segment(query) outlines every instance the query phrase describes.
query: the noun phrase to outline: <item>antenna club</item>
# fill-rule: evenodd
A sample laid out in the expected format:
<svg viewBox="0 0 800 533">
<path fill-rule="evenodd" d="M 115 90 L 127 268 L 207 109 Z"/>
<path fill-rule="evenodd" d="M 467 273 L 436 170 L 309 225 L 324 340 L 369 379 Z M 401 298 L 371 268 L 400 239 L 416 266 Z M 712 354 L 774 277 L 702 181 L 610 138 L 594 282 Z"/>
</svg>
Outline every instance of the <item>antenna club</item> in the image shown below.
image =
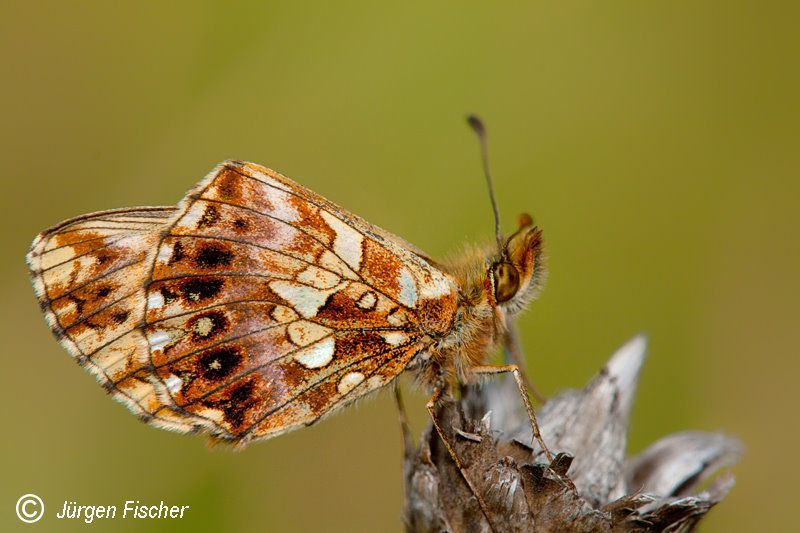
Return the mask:
<svg viewBox="0 0 800 533">
<path fill-rule="evenodd" d="M 486 133 L 485 127 L 482 121 L 476 114 L 471 114 L 467 116 L 467 121 L 470 126 L 480 137 L 484 137 Z"/>
</svg>

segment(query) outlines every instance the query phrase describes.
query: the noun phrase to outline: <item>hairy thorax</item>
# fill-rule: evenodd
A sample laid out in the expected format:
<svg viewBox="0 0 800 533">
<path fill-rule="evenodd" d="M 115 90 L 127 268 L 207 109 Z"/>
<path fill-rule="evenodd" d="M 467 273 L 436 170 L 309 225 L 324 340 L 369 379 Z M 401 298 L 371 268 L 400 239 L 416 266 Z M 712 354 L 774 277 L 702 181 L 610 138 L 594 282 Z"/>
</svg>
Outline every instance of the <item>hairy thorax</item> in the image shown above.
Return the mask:
<svg viewBox="0 0 800 533">
<path fill-rule="evenodd" d="M 523 310 L 538 293 L 544 281 L 545 271 L 543 266 L 541 231 L 534 226 L 530 218 L 524 215 L 520 220 L 520 226 L 499 251 L 492 245 L 468 248 L 454 259 L 439 267 L 452 277 L 458 289 L 456 312 L 451 328 L 416 359 L 413 366 L 419 373 L 422 383 L 435 384 L 442 381 L 467 383 L 470 379 L 470 369 L 477 366 L 488 365 L 507 328 L 507 321 Z"/>
<path fill-rule="evenodd" d="M 446 336 L 439 339 L 418 361 L 416 366 L 422 382 L 432 384 L 439 380 L 467 382 L 469 378 L 469 367 L 488 364 L 502 333 L 504 320 L 504 312 L 494 301 L 492 284 L 487 270 L 491 264 L 487 258 L 491 256 L 491 247 L 477 248 L 467 250 L 445 266 L 446 271 L 454 278 L 458 287 L 458 309 L 452 327 Z"/>
</svg>

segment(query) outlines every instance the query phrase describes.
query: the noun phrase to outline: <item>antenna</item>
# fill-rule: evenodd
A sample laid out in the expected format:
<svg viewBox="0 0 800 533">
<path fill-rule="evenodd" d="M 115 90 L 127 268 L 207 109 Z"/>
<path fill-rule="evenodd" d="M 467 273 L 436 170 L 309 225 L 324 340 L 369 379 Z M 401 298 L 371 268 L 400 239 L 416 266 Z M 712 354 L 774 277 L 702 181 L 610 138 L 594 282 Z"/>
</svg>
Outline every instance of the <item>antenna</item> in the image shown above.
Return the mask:
<svg viewBox="0 0 800 533">
<path fill-rule="evenodd" d="M 486 135 L 486 130 L 482 121 L 475 115 L 468 115 L 467 121 L 477 135 L 480 143 L 481 149 L 483 168 L 488 187 L 491 202 L 495 221 L 495 234 L 499 251 L 502 255 L 504 251 L 502 236 L 500 230 L 500 220 L 498 207 L 494 191 L 493 181 L 490 171 L 488 161 L 488 147 Z"/>
</svg>

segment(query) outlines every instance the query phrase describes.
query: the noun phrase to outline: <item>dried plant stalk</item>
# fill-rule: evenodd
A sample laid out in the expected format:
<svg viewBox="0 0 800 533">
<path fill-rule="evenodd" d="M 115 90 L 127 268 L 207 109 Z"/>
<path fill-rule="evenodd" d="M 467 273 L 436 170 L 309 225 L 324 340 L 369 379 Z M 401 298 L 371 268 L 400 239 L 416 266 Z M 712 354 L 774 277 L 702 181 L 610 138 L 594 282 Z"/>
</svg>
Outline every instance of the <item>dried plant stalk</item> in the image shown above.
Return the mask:
<svg viewBox="0 0 800 533">
<path fill-rule="evenodd" d="M 698 485 L 722 468 L 736 463 L 743 449 L 738 440 L 714 433 L 688 432 L 674 434 L 655 443 L 638 456 L 626 459 L 626 437 L 630 411 L 646 349 L 646 339 L 637 336 L 613 355 L 605 367 L 582 390 L 569 390 L 548 401 L 537 415 L 546 444 L 558 456 L 548 465 L 541 450 L 532 442 L 530 425 L 512 380 L 492 380 L 480 386 L 464 386 L 460 400 L 444 400 L 437 409 L 438 419 L 465 468 L 465 474 L 481 494 L 488 508 L 488 519 L 434 430 L 429 426 L 415 450 L 407 445 L 404 469 L 406 498 L 405 521 L 408 532 L 575 532 L 691 531 L 709 509 L 722 500 L 734 483 L 729 473 L 720 476 L 705 490 L 696 492 Z"/>
</svg>

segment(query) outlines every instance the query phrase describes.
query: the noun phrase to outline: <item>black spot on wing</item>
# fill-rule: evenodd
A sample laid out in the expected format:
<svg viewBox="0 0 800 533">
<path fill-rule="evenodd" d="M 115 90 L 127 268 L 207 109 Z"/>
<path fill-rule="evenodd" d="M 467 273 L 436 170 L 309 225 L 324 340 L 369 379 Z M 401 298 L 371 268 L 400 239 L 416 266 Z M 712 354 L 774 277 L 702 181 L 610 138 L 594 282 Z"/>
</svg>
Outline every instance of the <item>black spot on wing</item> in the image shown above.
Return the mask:
<svg viewBox="0 0 800 533">
<path fill-rule="evenodd" d="M 242 218 L 236 218 L 233 222 L 233 226 L 234 230 L 238 233 L 243 233 L 248 230 L 248 225 L 247 221 Z"/>
<path fill-rule="evenodd" d="M 173 250 L 169 260 L 168 261 L 168 265 L 171 265 L 182 260 L 185 256 L 185 255 L 182 243 L 179 241 L 173 245 Z"/>
<path fill-rule="evenodd" d="M 116 312 L 112 314 L 112 320 L 118 324 L 122 324 L 128 319 L 129 315 L 129 311 L 125 310 L 121 310 Z"/>
<path fill-rule="evenodd" d="M 219 293 L 224 283 L 223 278 L 207 277 L 190 278 L 183 282 L 181 289 L 183 297 L 188 301 L 193 302 L 197 302 L 213 298 Z M 168 289 L 162 288 L 162 294 L 167 302 L 167 295 L 164 295 L 165 290 L 171 297 L 175 296 Z"/>
<path fill-rule="evenodd" d="M 247 410 L 254 406 L 258 400 L 256 396 L 256 383 L 254 379 L 249 380 L 239 383 L 230 388 L 226 398 L 221 400 L 211 401 L 203 401 L 203 405 L 222 410 L 225 420 L 234 428 L 240 428 L 244 422 Z"/>
<path fill-rule="evenodd" d="M 198 359 L 198 373 L 203 377 L 210 380 L 218 380 L 229 376 L 240 364 L 243 358 L 243 354 L 241 349 L 237 347 L 219 347 L 204 352 Z"/>
<path fill-rule="evenodd" d="M 178 296 L 168 288 L 162 286 L 159 290 L 164 300 L 165 304 L 168 304 L 176 299 Z"/>
<path fill-rule="evenodd" d="M 198 221 L 196 227 L 199 229 L 208 226 L 212 226 L 218 222 L 220 218 L 219 212 L 216 206 L 212 205 L 207 205 L 202 216 Z"/>
<path fill-rule="evenodd" d="M 95 259 L 98 266 L 100 266 L 106 263 L 111 261 L 115 258 L 115 254 L 114 254 L 109 251 L 103 251 L 95 253 Z"/>
<path fill-rule="evenodd" d="M 97 290 L 96 294 L 98 298 L 103 298 L 107 296 L 111 293 L 113 289 L 109 286 L 108 285 L 101 287 Z"/>
<path fill-rule="evenodd" d="M 218 243 L 211 243 L 201 247 L 195 256 L 195 262 L 199 267 L 206 268 L 212 268 L 229 265 L 235 255 L 227 247 Z"/>
</svg>

